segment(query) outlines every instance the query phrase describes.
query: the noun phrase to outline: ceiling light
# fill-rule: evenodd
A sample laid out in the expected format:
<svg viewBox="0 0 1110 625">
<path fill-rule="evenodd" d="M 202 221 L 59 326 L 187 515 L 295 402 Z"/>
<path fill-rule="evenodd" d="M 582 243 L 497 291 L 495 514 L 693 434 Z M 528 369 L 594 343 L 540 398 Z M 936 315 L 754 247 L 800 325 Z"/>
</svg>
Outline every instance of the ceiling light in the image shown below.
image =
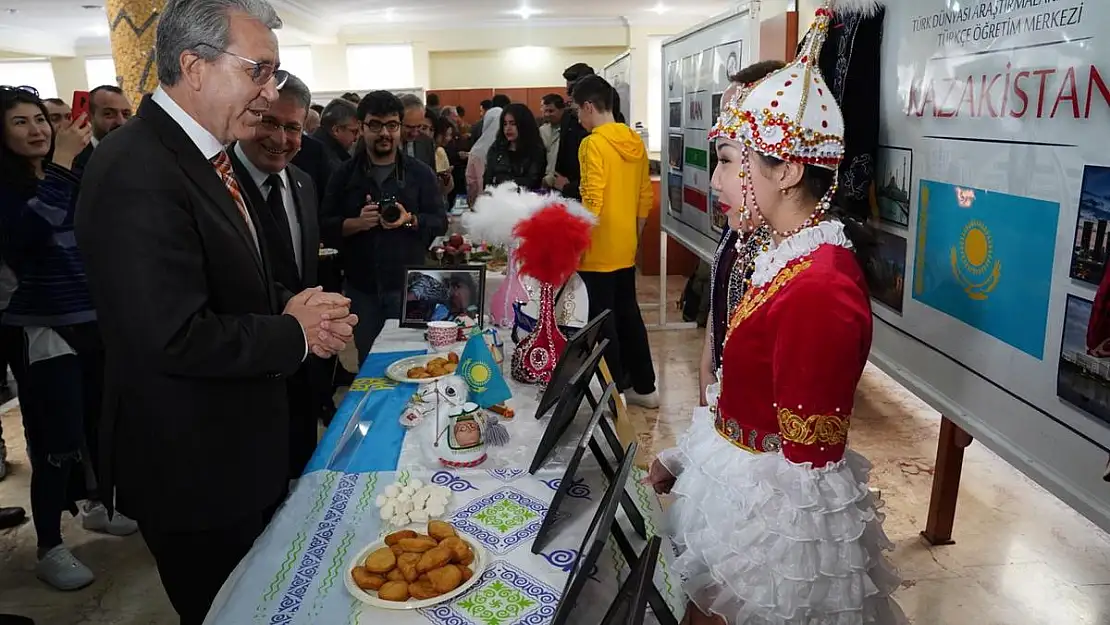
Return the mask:
<svg viewBox="0 0 1110 625">
<path fill-rule="evenodd" d="M 524 5 L 519 9 L 513 12 L 518 15 L 523 19 L 529 19 L 531 16 L 539 14 L 541 11 L 533 9 L 526 5 Z"/>
<path fill-rule="evenodd" d="M 101 5 L 87 4 L 85 5 L 81 5 L 81 8 L 87 10 L 103 10 L 104 7 Z"/>
<path fill-rule="evenodd" d="M 652 8 L 650 10 L 660 15 L 661 15 L 669 11 L 669 7 L 664 4 L 663 2 L 659 2 Z"/>
</svg>

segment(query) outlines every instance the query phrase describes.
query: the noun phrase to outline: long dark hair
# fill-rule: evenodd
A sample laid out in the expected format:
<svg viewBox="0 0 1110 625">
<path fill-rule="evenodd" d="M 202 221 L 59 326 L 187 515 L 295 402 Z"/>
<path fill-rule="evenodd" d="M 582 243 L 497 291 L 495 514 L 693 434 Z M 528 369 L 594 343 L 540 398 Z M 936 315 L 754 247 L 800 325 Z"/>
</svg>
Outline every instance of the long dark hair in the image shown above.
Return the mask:
<svg viewBox="0 0 1110 625">
<path fill-rule="evenodd" d="M 7 127 L 3 120 L 6 113 L 21 104 L 34 104 L 48 120 L 49 114 L 42 100 L 33 92 L 22 88 L 0 87 L 0 185 L 6 186 L 33 193 L 37 187 L 38 181 L 33 163 L 25 156 L 17 154 L 7 146 Z M 54 150 L 54 132 L 52 127 L 51 146 L 44 160 L 45 163 L 52 159 Z"/>
<path fill-rule="evenodd" d="M 876 251 L 877 243 L 877 236 L 868 221 L 868 215 L 857 215 L 834 199 L 827 214 L 843 223 L 845 234 L 852 243 L 857 259 L 865 276 L 871 282 L 873 271 L 871 261 Z M 835 171 L 822 167 L 808 164 L 804 166 L 801 184 L 806 193 L 816 200 L 820 200 L 831 187 L 837 175 Z M 757 156 L 765 166 L 775 166 L 783 164 L 782 160 L 756 152 Z"/>
<path fill-rule="evenodd" d="M 521 103 L 513 103 L 503 110 L 500 121 L 500 125 L 496 141 L 506 148 L 510 145 L 504 133 L 506 115 L 512 115 L 517 127 L 518 136 L 516 145 L 518 154 L 530 156 L 539 153 L 544 153 L 542 138 L 534 115 L 527 106 Z"/>
</svg>

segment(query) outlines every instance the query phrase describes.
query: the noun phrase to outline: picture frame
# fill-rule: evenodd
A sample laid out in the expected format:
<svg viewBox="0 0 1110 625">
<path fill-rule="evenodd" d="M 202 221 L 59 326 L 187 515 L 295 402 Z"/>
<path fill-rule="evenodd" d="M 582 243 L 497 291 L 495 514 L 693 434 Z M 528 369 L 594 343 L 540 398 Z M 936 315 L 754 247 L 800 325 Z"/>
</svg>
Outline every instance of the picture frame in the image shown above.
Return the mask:
<svg viewBox="0 0 1110 625">
<path fill-rule="evenodd" d="M 480 327 L 485 313 L 486 267 L 482 265 L 465 265 L 454 267 L 427 266 L 410 266 L 405 269 L 404 288 L 400 318 L 400 327 L 424 329 L 430 321 L 453 321 L 464 315 L 471 317 Z"/>
</svg>

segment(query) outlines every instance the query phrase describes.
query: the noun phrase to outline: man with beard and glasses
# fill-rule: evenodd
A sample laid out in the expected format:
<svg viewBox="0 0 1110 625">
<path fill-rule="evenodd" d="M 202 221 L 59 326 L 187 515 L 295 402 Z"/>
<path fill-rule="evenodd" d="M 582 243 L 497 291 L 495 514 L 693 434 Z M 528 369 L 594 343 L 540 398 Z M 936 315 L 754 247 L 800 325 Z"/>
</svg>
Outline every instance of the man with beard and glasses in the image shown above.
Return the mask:
<svg viewBox="0 0 1110 625">
<path fill-rule="evenodd" d="M 346 270 L 345 294 L 351 299 L 351 310 L 362 320 L 356 328 L 355 341 L 361 364 L 388 319 L 399 317 L 405 284 L 405 267 L 424 264 L 428 241 L 447 232 L 446 212 L 435 172 L 428 166 L 401 150 L 402 119 L 406 110 L 400 99 L 388 91 L 375 91 L 365 96 L 358 107 L 364 148 L 334 173 L 328 187 L 322 207 L 321 227 L 326 240 L 340 239 Z"/>
<path fill-rule="evenodd" d="M 90 142 L 74 161 L 73 165 L 74 169 L 80 171 L 84 170 L 93 151 L 106 136 L 129 120 L 132 114 L 132 106 L 125 94 L 119 87 L 112 85 L 101 85 L 91 91 L 89 97 L 89 117 L 92 127 L 92 132 Z"/>
<path fill-rule="evenodd" d="M 290 162 L 302 145 L 304 124 L 311 99 L 309 88 L 297 76 L 289 75 L 279 94 L 259 123 L 253 138 L 237 142 L 230 154 L 235 173 L 256 212 L 273 270 L 274 280 L 294 293 L 319 285 L 317 278 L 319 238 L 317 194 L 311 176 Z M 325 373 L 325 361 L 313 356 L 306 359 L 297 373 L 287 378 L 290 415 L 290 479 L 299 478 L 316 446 L 319 409 L 330 390 Z"/>
</svg>

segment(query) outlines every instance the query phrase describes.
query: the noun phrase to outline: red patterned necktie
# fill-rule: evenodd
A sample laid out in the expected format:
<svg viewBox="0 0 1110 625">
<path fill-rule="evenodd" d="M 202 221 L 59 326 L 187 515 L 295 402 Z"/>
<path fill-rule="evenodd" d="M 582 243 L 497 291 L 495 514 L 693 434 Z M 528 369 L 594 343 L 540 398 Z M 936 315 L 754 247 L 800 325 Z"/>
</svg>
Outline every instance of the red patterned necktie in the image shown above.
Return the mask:
<svg viewBox="0 0 1110 625">
<path fill-rule="evenodd" d="M 211 160 L 225 187 L 233 198 L 237 208 L 249 231 L 254 242 L 257 252 L 258 244 L 258 237 L 253 223 L 249 215 L 241 190 L 233 172 L 230 159 L 226 151 L 221 151 Z"/>
</svg>

